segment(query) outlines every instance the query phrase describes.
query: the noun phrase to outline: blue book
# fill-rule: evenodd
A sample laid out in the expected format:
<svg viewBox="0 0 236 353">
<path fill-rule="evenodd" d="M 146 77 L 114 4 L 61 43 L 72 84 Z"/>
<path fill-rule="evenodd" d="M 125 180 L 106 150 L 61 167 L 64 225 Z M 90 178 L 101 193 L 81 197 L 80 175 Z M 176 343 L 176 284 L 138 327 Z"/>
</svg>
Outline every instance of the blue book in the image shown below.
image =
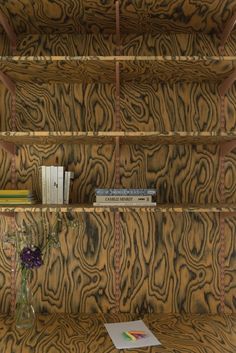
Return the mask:
<svg viewBox="0 0 236 353">
<path fill-rule="evenodd" d="M 109 188 L 105 189 L 97 188 L 95 190 L 96 195 L 103 195 L 105 196 L 110 195 L 108 196 L 114 195 L 118 196 L 119 195 L 140 195 L 144 196 L 151 195 L 156 195 L 157 191 L 156 189 L 113 189 Z"/>
</svg>

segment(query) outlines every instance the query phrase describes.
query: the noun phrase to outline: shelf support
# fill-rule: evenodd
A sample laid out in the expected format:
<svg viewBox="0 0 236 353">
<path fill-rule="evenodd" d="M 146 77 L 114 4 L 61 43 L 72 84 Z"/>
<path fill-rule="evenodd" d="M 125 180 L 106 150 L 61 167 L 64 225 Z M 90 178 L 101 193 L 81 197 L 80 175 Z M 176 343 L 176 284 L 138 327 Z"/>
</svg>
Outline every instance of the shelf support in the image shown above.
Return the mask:
<svg viewBox="0 0 236 353">
<path fill-rule="evenodd" d="M 0 23 L 4 29 L 10 41 L 11 47 L 13 51 L 16 50 L 17 42 L 17 37 L 14 31 L 9 23 L 8 19 L 7 18 L 3 13 L 4 12 L 0 11 Z"/>
<path fill-rule="evenodd" d="M 220 42 L 219 51 L 221 55 L 224 55 L 225 53 L 224 47 L 227 40 L 230 35 L 236 24 L 236 12 L 226 23 L 225 27 L 220 37 Z"/>
<path fill-rule="evenodd" d="M 219 256 L 220 264 L 220 293 L 221 291 L 220 298 L 220 307 L 221 313 L 224 313 L 225 309 L 225 218 L 228 217 L 236 216 L 236 212 L 221 212 L 220 215 L 220 258 Z"/>
<path fill-rule="evenodd" d="M 7 152 L 13 155 L 14 155 L 15 151 L 15 145 L 12 143 L 4 141 L 0 141 L 0 148 L 4 149 Z"/>
<path fill-rule="evenodd" d="M 221 126 L 221 130 L 225 130 L 226 128 L 226 123 L 225 104 L 225 97 L 228 91 L 233 84 L 236 80 L 236 68 L 230 75 L 229 77 L 222 81 L 223 82 L 219 85 L 220 103 L 220 116 Z"/>
<path fill-rule="evenodd" d="M 0 79 L 4 85 L 11 93 L 11 94 L 15 95 L 16 87 L 15 83 L 5 74 L 1 71 L 0 72 Z"/>
<path fill-rule="evenodd" d="M 219 164 L 220 170 L 220 190 L 221 202 L 224 203 L 225 201 L 225 156 L 235 148 L 236 148 L 236 141 L 232 141 L 228 142 L 222 143 L 220 145 L 220 160 Z"/>
<path fill-rule="evenodd" d="M 121 51 L 120 44 L 121 46 L 120 31 L 120 4 L 119 0 L 117 0 L 115 4 L 116 8 L 116 54 L 117 56 L 121 55 Z"/>
</svg>

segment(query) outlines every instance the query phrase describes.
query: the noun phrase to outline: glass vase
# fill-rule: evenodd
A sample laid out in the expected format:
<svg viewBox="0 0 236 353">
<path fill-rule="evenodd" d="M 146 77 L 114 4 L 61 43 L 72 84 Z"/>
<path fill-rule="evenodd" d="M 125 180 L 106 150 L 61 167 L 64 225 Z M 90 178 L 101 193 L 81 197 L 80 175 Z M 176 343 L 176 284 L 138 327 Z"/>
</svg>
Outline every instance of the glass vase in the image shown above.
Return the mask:
<svg viewBox="0 0 236 353">
<path fill-rule="evenodd" d="M 35 317 L 35 313 L 34 308 L 32 302 L 32 293 L 28 283 L 29 270 L 25 269 L 21 269 L 21 279 L 19 291 L 18 290 L 16 301 L 16 306 L 15 319 L 16 327 L 20 329 L 26 329 L 30 328 L 34 325 Z"/>
</svg>

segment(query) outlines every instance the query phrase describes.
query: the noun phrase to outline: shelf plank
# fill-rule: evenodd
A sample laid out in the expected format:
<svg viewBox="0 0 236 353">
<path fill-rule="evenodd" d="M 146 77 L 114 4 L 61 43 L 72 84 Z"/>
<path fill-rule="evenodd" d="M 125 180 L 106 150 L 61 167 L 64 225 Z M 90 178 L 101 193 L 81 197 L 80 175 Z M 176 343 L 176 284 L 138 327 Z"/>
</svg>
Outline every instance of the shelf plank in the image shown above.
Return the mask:
<svg viewBox="0 0 236 353">
<path fill-rule="evenodd" d="M 14 2 L 6 1 L 0 7 L 1 11 L 5 14 L 17 34 L 22 33 L 59 33 L 90 32 L 94 33 L 101 32 L 115 32 L 115 11 L 114 0 L 99 1 L 95 0 L 61 0 L 58 2 L 54 2 L 43 0 L 37 0 L 37 2 L 24 2 L 24 7 L 21 0 L 14 0 Z M 203 2 L 194 2 L 190 0 L 185 0 L 183 5 L 183 0 L 175 0 L 174 2 L 150 0 L 121 0 L 120 5 L 121 29 L 126 33 L 171 31 L 180 32 L 193 32 L 199 31 L 209 33 L 220 33 L 225 23 L 232 15 L 236 9 L 235 2 L 230 0 L 218 0 Z M 43 11 L 45 5 L 47 11 Z"/>
<path fill-rule="evenodd" d="M 14 212 L 18 213 L 25 212 L 30 212 L 34 213 L 41 212 L 50 212 L 54 213 L 58 212 L 65 213 L 73 212 L 82 213 L 91 213 L 114 212 L 118 211 L 121 212 L 159 212 L 166 213 L 164 212 L 179 213 L 188 212 L 199 213 L 197 212 L 205 213 L 210 212 L 217 213 L 221 212 L 232 213 L 236 212 L 236 204 L 229 205 L 229 204 L 219 204 L 201 205 L 203 204 L 158 204 L 155 206 L 144 207 L 144 206 L 102 206 L 94 206 L 90 204 L 80 204 L 58 205 L 54 205 L 50 204 L 46 205 L 38 204 L 31 205 L 3 206 L 0 205 L 0 212 Z"/>
<path fill-rule="evenodd" d="M 89 351 L 91 353 L 99 352 L 102 344 L 104 353 L 113 353 L 117 352 L 105 328 L 104 323 L 119 322 L 142 319 L 160 341 L 162 345 L 145 349 L 145 352 L 154 353 L 170 353 L 174 351 L 183 352 L 187 346 L 192 353 L 198 353 L 207 351 L 217 353 L 226 352 L 233 352 L 236 348 L 235 334 L 236 330 L 236 314 L 228 315 L 193 315 L 162 314 L 161 313 L 141 316 L 133 314 L 61 314 L 37 315 L 34 327 L 28 330 L 19 330 L 14 327 L 14 318 L 8 315 L 0 315 L 0 332 L 1 346 L 4 351 L 9 351 L 29 353 L 37 347 L 35 352 L 40 353 L 47 351 L 51 351 L 61 353 L 76 351 L 79 349 L 80 353 L 85 353 Z M 135 349 L 135 352 L 143 352 L 143 348 Z M 124 353 L 130 351 L 123 349 Z"/>
<path fill-rule="evenodd" d="M 193 56 L 189 57 L 185 56 L 90 56 L 77 57 L 63 56 L 29 56 L 25 57 L 21 56 L 15 56 L 11 57 L 0 57 L 0 70 L 13 80 L 39 83 L 48 82 L 88 82 L 86 83 L 99 82 L 108 83 L 115 82 L 115 60 L 120 61 L 121 82 L 138 81 L 169 81 L 174 82 L 186 80 L 187 81 L 201 82 L 207 80 L 216 81 L 220 81 L 228 77 L 236 67 L 236 57 L 232 56 L 218 57 L 219 56 L 203 57 Z"/>
<path fill-rule="evenodd" d="M 0 132 L 0 141 L 3 141 L 13 143 L 20 145 L 30 144 L 61 144 L 65 143 L 70 144 L 115 144 L 115 137 L 120 137 L 120 144 L 153 144 L 151 145 L 159 144 L 217 144 L 223 142 L 236 140 L 236 131 L 232 131 L 219 133 L 215 132 L 202 132 L 172 131 L 164 133 L 159 131 L 151 132 L 146 132 L 142 131 L 136 132 L 112 131 L 97 132 L 89 131 L 85 132 L 79 131 L 57 131 L 53 132 L 49 131 L 31 131 L 27 132 Z"/>
</svg>

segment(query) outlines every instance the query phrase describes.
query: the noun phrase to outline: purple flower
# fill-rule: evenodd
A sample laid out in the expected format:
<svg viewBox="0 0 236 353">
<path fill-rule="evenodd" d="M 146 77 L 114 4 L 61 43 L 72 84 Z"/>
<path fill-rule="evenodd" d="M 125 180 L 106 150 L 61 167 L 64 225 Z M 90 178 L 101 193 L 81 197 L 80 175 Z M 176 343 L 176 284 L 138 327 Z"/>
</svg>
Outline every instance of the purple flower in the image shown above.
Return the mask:
<svg viewBox="0 0 236 353">
<path fill-rule="evenodd" d="M 30 269 L 36 268 L 40 267 L 43 263 L 42 258 L 42 254 L 40 248 L 36 247 L 31 248 L 29 247 L 24 247 L 21 252 L 20 254 L 21 264 L 23 268 Z"/>
</svg>

